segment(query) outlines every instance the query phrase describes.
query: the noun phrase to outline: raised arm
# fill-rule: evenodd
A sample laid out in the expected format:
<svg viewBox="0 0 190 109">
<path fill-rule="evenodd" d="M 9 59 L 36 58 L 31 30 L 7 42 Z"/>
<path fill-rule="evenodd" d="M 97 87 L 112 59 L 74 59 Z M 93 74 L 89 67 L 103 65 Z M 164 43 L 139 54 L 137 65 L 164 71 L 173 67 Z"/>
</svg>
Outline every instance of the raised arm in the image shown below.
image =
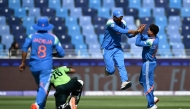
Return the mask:
<svg viewBox="0 0 190 109">
<path fill-rule="evenodd" d="M 113 20 L 111 19 L 109 20 L 108 21 L 106 25 L 107 25 L 107 28 L 109 28 L 119 33 L 125 34 L 128 33 L 126 34 L 131 34 L 138 33 L 138 31 L 136 30 L 130 30 L 127 28 L 124 29 L 115 24 Z"/>
</svg>

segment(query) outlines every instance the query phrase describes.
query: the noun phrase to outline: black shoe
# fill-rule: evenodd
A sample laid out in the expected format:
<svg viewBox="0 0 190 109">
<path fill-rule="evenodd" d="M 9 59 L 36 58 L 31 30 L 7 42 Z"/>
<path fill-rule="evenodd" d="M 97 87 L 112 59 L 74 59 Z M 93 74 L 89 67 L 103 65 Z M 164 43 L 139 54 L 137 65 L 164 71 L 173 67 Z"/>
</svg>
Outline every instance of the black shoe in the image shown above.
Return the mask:
<svg viewBox="0 0 190 109">
<path fill-rule="evenodd" d="M 108 76 L 109 76 L 109 74 L 106 69 L 105 67 L 105 75 Z"/>
</svg>

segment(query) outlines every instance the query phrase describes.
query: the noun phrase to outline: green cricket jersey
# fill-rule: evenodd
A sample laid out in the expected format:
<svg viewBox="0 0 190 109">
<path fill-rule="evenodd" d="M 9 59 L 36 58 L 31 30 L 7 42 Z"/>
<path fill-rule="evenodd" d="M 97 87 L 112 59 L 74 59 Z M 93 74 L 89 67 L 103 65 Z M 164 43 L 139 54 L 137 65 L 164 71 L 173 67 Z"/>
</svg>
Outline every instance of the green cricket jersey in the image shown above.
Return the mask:
<svg viewBox="0 0 190 109">
<path fill-rule="evenodd" d="M 70 71 L 70 69 L 65 67 L 59 67 L 55 69 L 54 69 L 52 73 L 51 80 L 50 82 L 54 84 L 55 88 L 56 87 L 59 85 L 65 84 L 69 82 L 71 79 L 66 73 Z"/>
</svg>

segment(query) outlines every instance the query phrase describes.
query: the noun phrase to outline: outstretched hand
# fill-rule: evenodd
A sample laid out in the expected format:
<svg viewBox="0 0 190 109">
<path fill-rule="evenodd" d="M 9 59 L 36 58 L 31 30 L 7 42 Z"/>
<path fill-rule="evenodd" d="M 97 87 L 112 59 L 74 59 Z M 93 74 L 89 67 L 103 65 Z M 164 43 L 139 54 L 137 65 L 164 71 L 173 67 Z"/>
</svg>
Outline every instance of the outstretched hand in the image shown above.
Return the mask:
<svg viewBox="0 0 190 109">
<path fill-rule="evenodd" d="M 146 27 L 146 24 L 141 24 L 138 28 L 139 33 L 142 33 Z"/>
</svg>

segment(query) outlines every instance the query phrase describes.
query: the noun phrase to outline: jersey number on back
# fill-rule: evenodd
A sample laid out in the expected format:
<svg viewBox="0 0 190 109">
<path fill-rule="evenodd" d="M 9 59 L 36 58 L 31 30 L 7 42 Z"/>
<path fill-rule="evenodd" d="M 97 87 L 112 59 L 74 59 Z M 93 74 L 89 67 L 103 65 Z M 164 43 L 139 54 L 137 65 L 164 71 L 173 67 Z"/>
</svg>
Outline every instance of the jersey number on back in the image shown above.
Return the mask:
<svg viewBox="0 0 190 109">
<path fill-rule="evenodd" d="M 53 72 L 54 79 L 57 79 L 58 77 L 63 75 L 60 71 L 56 70 Z"/>
<path fill-rule="evenodd" d="M 38 50 L 38 56 L 39 58 L 43 58 L 46 57 L 46 46 L 42 45 L 39 45 Z"/>
</svg>

